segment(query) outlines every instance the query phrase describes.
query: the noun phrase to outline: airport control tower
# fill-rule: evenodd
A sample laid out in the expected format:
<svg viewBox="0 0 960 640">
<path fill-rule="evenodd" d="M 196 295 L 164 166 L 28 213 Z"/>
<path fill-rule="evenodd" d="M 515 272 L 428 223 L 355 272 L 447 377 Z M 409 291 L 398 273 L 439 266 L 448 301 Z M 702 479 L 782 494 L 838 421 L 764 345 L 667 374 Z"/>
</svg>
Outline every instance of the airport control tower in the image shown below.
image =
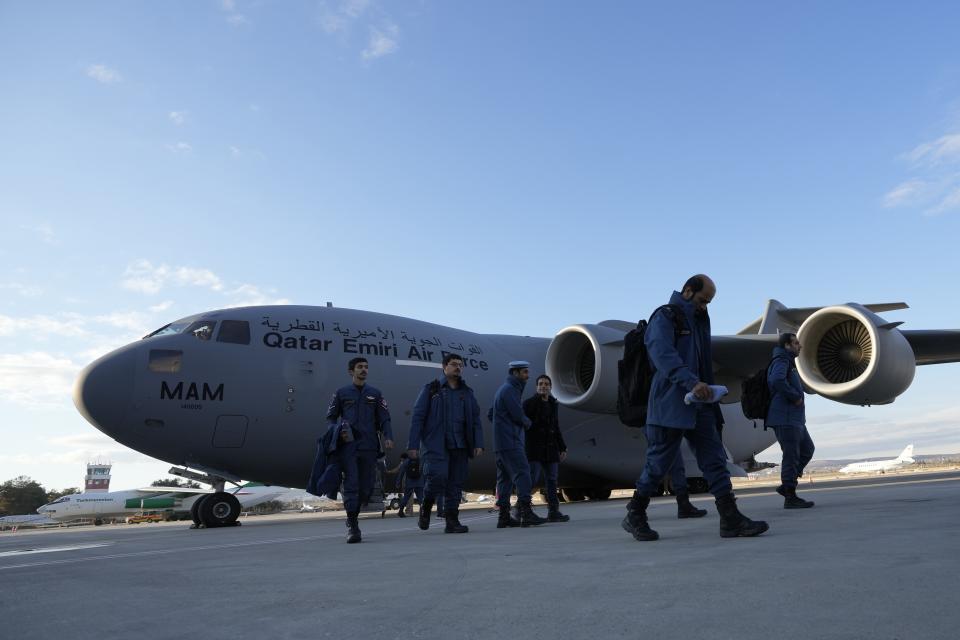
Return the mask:
<svg viewBox="0 0 960 640">
<path fill-rule="evenodd" d="M 112 463 L 96 461 L 87 463 L 85 481 L 85 492 L 108 492 L 111 477 L 110 473 L 112 467 Z"/>
</svg>

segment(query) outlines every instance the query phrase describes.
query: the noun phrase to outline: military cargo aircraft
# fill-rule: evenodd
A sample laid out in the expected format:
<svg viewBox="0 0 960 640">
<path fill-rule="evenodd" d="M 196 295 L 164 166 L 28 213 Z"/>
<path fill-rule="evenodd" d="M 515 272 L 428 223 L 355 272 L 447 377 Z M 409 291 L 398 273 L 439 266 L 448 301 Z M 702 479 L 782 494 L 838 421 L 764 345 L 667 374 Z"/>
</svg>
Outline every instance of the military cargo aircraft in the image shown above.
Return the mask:
<svg viewBox="0 0 960 640">
<path fill-rule="evenodd" d="M 234 523 L 241 508 L 223 487 L 242 478 L 285 487 L 305 487 L 319 438 L 325 430 L 325 411 L 334 389 L 349 383 L 347 361 L 362 355 L 370 361 L 370 384 L 381 389 L 389 404 L 397 447 L 387 455 L 392 466 L 407 440 L 411 409 L 422 385 L 440 374 L 440 361 L 447 352 L 463 357 L 465 381 L 473 388 L 485 414 L 506 374 L 508 361 L 522 359 L 533 363 L 532 376 L 545 372 L 554 380 L 554 394 L 561 404 L 560 424 L 570 452 L 561 469 L 560 483 L 567 499 L 606 499 L 613 488 L 631 488 L 644 463 L 645 445 L 642 429 L 625 427 L 617 417 L 617 361 L 621 357 L 624 337 L 636 324 L 617 320 L 567 326 L 552 339 L 474 333 L 411 319 L 367 311 L 324 306 L 262 306 L 214 310 L 180 319 L 93 362 L 82 371 L 75 385 L 74 403 L 90 424 L 131 449 L 182 467 L 182 475 L 210 483 L 216 491 L 194 517 L 210 528 Z M 960 331 L 903 331 L 875 313 L 906 308 L 904 303 L 865 305 L 851 303 L 819 308 L 790 308 L 770 299 L 762 316 L 735 335 L 712 337 L 715 377 L 732 391 L 723 407 L 726 424 L 722 434 L 734 474 L 755 466 L 754 456 L 775 442 L 773 431 L 743 417 L 738 401 L 741 381 L 766 366 L 779 331 L 797 332 L 805 348 L 796 365 L 808 390 L 841 403 L 863 405 L 890 403 L 910 386 L 916 366 L 960 361 Z M 495 483 L 494 457 L 489 452 L 472 463 L 466 490 L 490 493 Z M 685 463 L 692 491 L 706 490 L 704 481 L 689 450 L 684 450 Z M 492 426 L 486 423 L 485 449 L 493 448 Z"/>
</svg>

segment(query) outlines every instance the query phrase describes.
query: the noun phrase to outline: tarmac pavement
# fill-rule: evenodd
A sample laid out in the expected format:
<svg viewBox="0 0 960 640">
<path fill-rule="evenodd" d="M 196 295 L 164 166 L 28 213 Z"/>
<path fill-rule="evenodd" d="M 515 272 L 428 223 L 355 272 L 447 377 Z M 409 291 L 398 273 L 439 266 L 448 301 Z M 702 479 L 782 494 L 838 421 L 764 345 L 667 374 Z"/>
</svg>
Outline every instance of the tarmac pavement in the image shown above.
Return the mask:
<svg viewBox="0 0 960 640">
<path fill-rule="evenodd" d="M 627 637 L 632 638 L 791 638 L 950 639 L 960 636 L 960 601 L 957 596 L 960 529 L 960 472 L 856 479 L 801 487 L 801 495 L 818 503 L 812 510 L 786 510 L 771 488 L 738 490 L 739 506 L 748 517 L 768 520 L 771 531 L 753 539 L 720 539 L 719 518 L 709 496 L 694 496 L 693 502 L 709 512 L 702 520 L 678 520 L 672 498 L 655 499 L 649 510 L 651 526 L 661 534 L 659 542 L 637 542 L 619 526 L 625 511 L 625 499 L 562 505 L 572 521 L 525 529 L 495 529 L 496 516 L 487 507 L 461 510 L 461 521 L 472 529 L 468 535 L 447 535 L 437 521 L 429 532 L 418 531 L 415 518 L 361 516 L 363 544 L 345 545 L 343 513 L 243 519 L 243 527 L 191 531 L 182 523 L 0 533 L 0 634 L 4 638 L 385 638 L 505 638 L 532 633 L 539 638 Z"/>
</svg>

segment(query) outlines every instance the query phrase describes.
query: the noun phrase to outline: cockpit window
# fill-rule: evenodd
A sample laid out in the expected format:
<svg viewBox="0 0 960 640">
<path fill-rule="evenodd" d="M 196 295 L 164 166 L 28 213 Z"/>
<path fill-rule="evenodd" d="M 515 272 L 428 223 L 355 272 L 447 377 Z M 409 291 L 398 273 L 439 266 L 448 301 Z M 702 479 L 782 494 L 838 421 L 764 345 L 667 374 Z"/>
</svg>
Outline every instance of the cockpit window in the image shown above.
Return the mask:
<svg viewBox="0 0 960 640">
<path fill-rule="evenodd" d="M 224 320 L 221 323 L 219 333 L 217 337 L 217 342 L 222 342 L 249 345 L 250 341 L 250 330 L 248 321 Z"/>
<path fill-rule="evenodd" d="M 186 329 L 184 333 L 193 336 L 202 341 L 209 341 L 212 337 L 216 325 L 216 321 L 210 320 L 202 320 L 193 323 L 188 327 Z"/>
<path fill-rule="evenodd" d="M 180 371 L 182 359 L 182 351 L 178 350 L 167 350 L 151 349 L 149 355 L 149 362 L 148 367 L 150 371 L 164 373 L 176 373 Z"/>
<path fill-rule="evenodd" d="M 180 322 L 170 323 L 158 329 L 144 337 L 144 339 L 157 336 L 180 334 L 188 326 L 189 322 L 181 321 Z"/>
</svg>

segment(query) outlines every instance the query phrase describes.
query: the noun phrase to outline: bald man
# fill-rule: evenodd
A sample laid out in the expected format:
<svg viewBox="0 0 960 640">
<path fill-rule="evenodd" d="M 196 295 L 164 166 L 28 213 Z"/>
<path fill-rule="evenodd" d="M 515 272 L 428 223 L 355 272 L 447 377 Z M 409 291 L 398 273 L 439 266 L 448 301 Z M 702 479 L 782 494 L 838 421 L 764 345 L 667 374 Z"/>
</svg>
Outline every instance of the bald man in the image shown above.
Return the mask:
<svg viewBox="0 0 960 640">
<path fill-rule="evenodd" d="M 647 442 L 646 462 L 621 526 L 639 541 L 654 541 L 660 537 L 648 524 L 646 510 L 650 500 L 676 460 L 682 438 L 687 438 L 716 502 L 720 518 L 720 537 L 754 537 L 769 529 L 766 522 L 751 520 L 738 511 L 726 463 L 726 456 L 717 427 L 722 418 L 717 404 L 708 403 L 712 395 L 709 386 L 714 383 L 712 362 L 710 322 L 707 307 L 716 295 L 716 285 L 708 276 L 699 274 L 687 279 L 680 292 L 674 291 L 669 303 L 655 310 L 645 333 L 644 341 L 651 364 L 655 370 L 651 385 L 645 431 Z M 692 391 L 697 402 L 686 405 L 683 396 Z"/>
</svg>

